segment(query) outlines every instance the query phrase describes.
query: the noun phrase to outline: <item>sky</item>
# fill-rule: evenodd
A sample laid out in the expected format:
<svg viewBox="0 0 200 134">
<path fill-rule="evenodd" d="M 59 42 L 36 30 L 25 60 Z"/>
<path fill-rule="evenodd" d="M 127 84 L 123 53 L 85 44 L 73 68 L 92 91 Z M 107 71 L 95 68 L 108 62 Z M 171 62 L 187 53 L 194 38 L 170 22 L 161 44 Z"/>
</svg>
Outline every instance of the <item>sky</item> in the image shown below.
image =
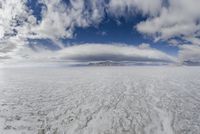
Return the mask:
<svg viewBox="0 0 200 134">
<path fill-rule="evenodd" d="M 184 65 L 200 65 L 200 0 L 153 0 L 149 1 L 145 0 L 0 0 L 0 63 L 35 61 L 33 62 L 49 62 L 53 61 L 70 62 L 76 62 L 80 63 L 102 61 L 129 62 L 140 62 L 144 64 L 154 63 L 158 64 L 162 63 Z"/>
</svg>

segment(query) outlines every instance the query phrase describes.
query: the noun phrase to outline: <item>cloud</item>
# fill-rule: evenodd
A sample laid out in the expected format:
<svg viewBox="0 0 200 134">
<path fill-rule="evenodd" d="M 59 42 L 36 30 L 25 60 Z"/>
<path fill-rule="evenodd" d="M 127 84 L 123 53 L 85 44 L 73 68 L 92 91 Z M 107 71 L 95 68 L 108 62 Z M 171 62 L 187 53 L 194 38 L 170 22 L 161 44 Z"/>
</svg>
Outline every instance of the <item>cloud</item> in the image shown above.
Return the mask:
<svg viewBox="0 0 200 134">
<path fill-rule="evenodd" d="M 0 39 L 7 39 L 13 36 L 17 36 L 20 38 L 30 38 L 37 39 L 46 38 L 51 39 L 55 41 L 61 38 L 73 38 L 74 34 L 74 30 L 78 27 L 87 27 L 93 25 L 98 25 L 102 21 L 105 16 L 105 11 L 109 14 L 113 14 L 115 13 L 119 15 L 122 14 L 125 16 L 127 10 L 133 14 L 137 10 L 143 14 L 148 14 L 153 15 L 157 14 L 161 7 L 162 1 L 160 0 L 156 0 L 149 2 L 142 0 L 129 0 L 125 1 L 119 0 L 120 1 L 113 0 L 109 1 L 105 0 L 89 0 L 85 1 L 81 0 L 70 0 L 67 2 L 60 0 L 53 1 L 51 0 L 38 0 L 36 3 L 40 5 L 41 11 L 37 13 L 42 17 L 39 19 L 33 14 L 36 9 L 32 9 L 27 6 L 27 1 L 25 0 L 7 1 L 3 0 L 0 5 L 2 5 L 0 9 Z"/>
<path fill-rule="evenodd" d="M 0 3 L 1 7 L 0 8 L 0 39 L 3 39 L 1 38 L 12 36 L 16 34 L 16 32 L 20 32 L 19 29 L 19 28 L 23 26 L 25 21 L 26 17 L 28 17 L 29 13 L 26 6 L 26 1 L 24 0 L 15 0 L 17 1 L 12 0 L 6 1 L 8 0 L 2 0 Z"/>
<path fill-rule="evenodd" d="M 9 61 L 14 60 L 21 59 L 21 57 L 19 54 L 18 56 L 18 52 L 26 46 L 27 46 L 26 41 L 18 38 L 19 37 L 14 37 L 10 38 L 11 39 L 5 41 L 5 40 L 0 41 L 0 56 L 5 58 L 0 58 L 1 62 L 3 62 L 3 60 Z M 16 44 L 17 42 L 17 46 Z"/>
<path fill-rule="evenodd" d="M 26 21 L 28 18 L 32 16 L 26 5 L 26 0 L 12 0 L 6 1 L 8 0 L 3 0 L 1 1 L 0 2 L 0 54 L 1 58 L 0 59 L 8 59 L 17 58 L 16 52 L 25 44 L 26 44 L 26 37 L 27 35 L 29 22 Z"/>
<path fill-rule="evenodd" d="M 42 18 L 38 25 L 32 27 L 31 32 L 34 33 L 32 37 L 35 38 L 49 38 L 54 40 L 62 38 L 73 38 L 74 34 L 74 29 L 77 27 L 86 27 L 100 23 L 104 16 L 104 12 L 105 4 L 104 0 L 103 1 L 95 0 L 88 0 L 86 5 L 86 1 L 80 0 L 69 0 L 68 4 L 64 2 L 61 0 L 54 1 L 50 0 L 43 0 L 39 2 L 46 8 L 42 8 Z"/>
<path fill-rule="evenodd" d="M 50 39 L 62 49 L 63 45 L 60 41 L 60 39 L 73 38 L 74 36 L 74 30 L 78 27 L 83 27 L 81 28 L 87 27 L 93 25 L 98 25 L 102 20 L 104 16 L 105 0 L 98 1 L 100 0 L 90 0 L 86 1 L 80 0 L 71 0 L 67 3 L 62 0 L 58 0 L 54 1 L 50 0 L 38 0 L 36 3 L 41 6 L 41 12 L 38 12 L 36 16 L 33 11 L 38 9 L 32 9 L 31 6 L 28 6 L 28 0 L 16 0 L 8 1 L 4 0 L 0 2 L 0 46 L 4 46 L 16 39 L 21 40 L 20 42 L 14 42 L 17 48 L 23 44 L 27 44 L 27 39 Z M 41 16 L 40 20 L 37 16 Z M 25 43 L 20 43 L 23 41 Z"/>
<path fill-rule="evenodd" d="M 167 40 L 171 38 L 178 37 L 185 37 L 193 35 L 195 36 L 196 34 L 200 29 L 200 23 L 199 25 L 200 18 L 200 14 L 199 10 L 200 6 L 200 1 L 198 0 L 182 0 L 178 1 L 174 0 L 169 0 L 169 2 L 168 6 L 164 6 L 158 16 L 151 18 L 150 18 L 145 21 L 139 23 L 136 27 L 139 32 L 152 36 L 157 40 Z"/>
<path fill-rule="evenodd" d="M 180 64 L 192 65 L 196 65 L 194 64 L 198 65 L 196 64 L 200 65 L 200 46 L 198 45 L 191 45 L 191 44 L 189 45 L 185 44 L 187 45 L 178 46 L 180 47 L 179 54 L 179 61 L 182 63 Z"/>
<path fill-rule="evenodd" d="M 160 9 L 161 9 L 162 4 L 162 0 L 155 0 L 151 1 L 139 0 L 111 0 L 109 3 L 108 8 L 109 12 L 114 15 L 117 16 L 126 16 L 128 12 L 131 16 L 135 14 L 134 13 L 138 11 L 144 15 L 149 15 L 153 16 L 158 14 Z"/>
<path fill-rule="evenodd" d="M 125 0 L 127 1 L 121 0 L 109 0 L 111 1 L 103 0 L 89 0 L 85 1 L 81 0 L 69 0 L 68 4 L 65 3 L 61 0 L 54 1 L 50 0 L 41 0 L 40 3 L 46 8 L 42 8 L 42 20 L 40 21 L 38 25 L 34 26 L 31 28 L 31 32 L 34 33 L 33 36 L 35 38 L 50 38 L 55 40 L 61 38 L 73 38 L 74 36 L 74 31 L 76 27 L 80 27 L 84 28 L 85 27 L 98 25 L 103 19 L 105 16 L 105 11 L 106 13 L 111 15 L 118 16 L 123 15 L 124 17 L 128 14 L 126 13 L 134 14 L 135 11 L 141 12 L 145 15 L 147 14 L 152 16 L 158 14 L 160 9 L 161 9 L 162 1 L 160 0 L 149 1 L 139 0 Z M 32 20 L 34 20 L 33 17 Z"/>
<path fill-rule="evenodd" d="M 81 0 L 70 0 L 67 2 L 60 0 L 53 1 L 51 0 L 38 0 L 35 4 L 40 5 L 41 11 L 40 10 L 36 16 L 34 13 L 36 9 L 32 9 L 31 6 L 28 6 L 28 0 L 10 0 L 8 1 L 4 0 L 0 2 L 0 40 L 1 52 L 5 52 L 10 47 L 10 43 L 16 45 L 10 49 L 9 53 L 16 50 L 23 45 L 28 44 L 28 39 L 50 39 L 61 48 L 63 47 L 63 44 L 58 40 L 64 38 L 74 38 L 74 32 L 77 27 L 86 27 L 98 25 L 102 21 L 105 16 L 105 12 L 111 12 L 108 14 L 112 14 L 119 6 L 123 13 L 126 9 L 128 7 L 131 12 L 134 10 L 140 10 L 146 14 L 150 11 L 150 14 L 154 14 L 160 7 L 160 1 L 156 0 L 153 2 L 147 2 L 135 0 L 131 0 L 124 2 L 120 1 L 116 1 L 98 0 L 89 0 L 85 1 Z M 42 17 L 38 20 L 38 16 Z M 134 9 L 135 6 L 138 9 Z"/>
<path fill-rule="evenodd" d="M 148 19 L 140 23 L 136 26 L 137 30 L 143 33 L 154 36 L 158 39 L 167 39 L 171 38 L 175 36 L 187 36 L 196 33 L 200 28 L 199 22 L 200 18 L 199 7 L 200 9 L 200 0 L 184 0 L 178 1 L 170 0 L 167 2 L 163 0 L 155 0 L 151 1 L 141 0 L 109 0 L 111 1 L 103 0 L 89 0 L 85 1 L 81 0 L 70 0 L 67 2 L 60 0 L 53 1 L 51 0 L 39 0 L 35 3 L 39 3 L 41 7 L 41 11 L 40 13 L 41 19 L 38 19 L 37 16 L 33 15 L 34 10 L 27 6 L 27 0 L 5 1 L 1 1 L 0 12 L 0 38 L 10 37 L 16 35 L 22 38 L 49 38 L 54 40 L 62 38 L 72 38 L 76 27 L 87 27 L 93 25 L 98 25 L 102 21 L 105 16 L 105 12 L 112 15 L 117 16 L 121 16 L 125 17 L 129 14 L 132 16 L 139 13 L 140 14 L 146 15 Z"/>
<path fill-rule="evenodd" d="M 169 0 L 168 5 L 163 7 L 161 11 L 158 16 L 153 17 L 146 20 L 137 24 L 136 28 L 140 33 L 145 34 L 154 38 L 155 41 L 163 40 L 168 42 L 170 44 L 168 45 L 176 46 L 179 48 L 178 55 L 178 59 L 180 63 L 180 64 L 191 65 L 200 65 L 200 38 L 199 40 L 200 34 L 200 11 L 199 13 L 200 5 L 200 1 L 198 0 L 182 0 L 178 1 L 174 0 Z"/>
<path fill-rule="evenodd" d="M 49 51 L 44 51 L 44 53 L 40 47 L 41 52 L 34 53 L 33 51 L 29 58 L 29 59 L 33 61 L 41 60 L 48 61 L 52 60 L 54 61 L 58 61 L 79 62 L 83 62 L 102 61 L 111 61 L 122 62 L 126 61 L 133 62 L 140 61 L 145 63 L 150 62 L 154 63 L 158 62 L 171 63 L 176 61 L 175 57 L 170 56 L 163 52 L 156 49 L 151 48 L 148 44 L 144 44 L 137 46 L 139 47 L 128 46 L 124 44 L 80 44 L 82 45 L 77 45 L 64 48 L 55 52 Z"/>
</svg>

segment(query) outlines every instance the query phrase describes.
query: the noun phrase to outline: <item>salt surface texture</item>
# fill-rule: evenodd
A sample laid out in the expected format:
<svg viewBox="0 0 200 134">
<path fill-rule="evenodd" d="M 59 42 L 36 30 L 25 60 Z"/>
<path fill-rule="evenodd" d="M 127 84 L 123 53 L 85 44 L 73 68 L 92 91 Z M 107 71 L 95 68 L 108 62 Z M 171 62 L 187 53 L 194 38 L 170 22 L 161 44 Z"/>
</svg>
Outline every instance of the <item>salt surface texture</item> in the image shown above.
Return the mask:
<svg viewBox="0 0 200 134">
<path fill-rule="evenodd" d="M 69 67 L 33 68 L 27 67 L 25 68 L 8 68 L 0 69 L 0 133 L 3 134 L 57 134 L 136 134 L 200 134 L 200 68 L 196 67 Z"/>
</svg>

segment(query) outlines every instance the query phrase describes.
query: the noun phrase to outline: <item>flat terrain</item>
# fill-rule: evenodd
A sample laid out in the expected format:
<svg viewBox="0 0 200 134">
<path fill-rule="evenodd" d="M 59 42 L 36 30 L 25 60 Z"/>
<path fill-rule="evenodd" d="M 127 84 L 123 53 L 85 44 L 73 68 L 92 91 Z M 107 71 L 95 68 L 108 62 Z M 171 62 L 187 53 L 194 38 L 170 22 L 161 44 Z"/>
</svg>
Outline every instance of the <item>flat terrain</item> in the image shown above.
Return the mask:
<svg viewBox="0 0 200 134">
<path fill-rule="evenodd" d="M 27 67 L 25 68 L 4 68 L 0 69 L 0 134 L 78 134 L 200 134 L 200 67 L 65 67 L 33 68 Z"/>
</svg>

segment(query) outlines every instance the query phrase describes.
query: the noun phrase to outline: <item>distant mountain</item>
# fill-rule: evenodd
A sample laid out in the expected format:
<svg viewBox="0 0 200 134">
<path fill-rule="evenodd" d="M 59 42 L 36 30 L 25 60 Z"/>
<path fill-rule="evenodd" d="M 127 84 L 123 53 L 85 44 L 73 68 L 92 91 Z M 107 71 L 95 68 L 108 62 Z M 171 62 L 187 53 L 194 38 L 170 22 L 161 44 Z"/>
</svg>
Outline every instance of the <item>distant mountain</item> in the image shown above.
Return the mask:
<svg viewBox="0 0 200 134">
<path fill-rule="evenodd" d="M 99 62 L 92 62 L 87 65 L 89 66 L 124 66 L 124 64 L 118 62 L 108 61 L 103 61 Z"/>
<path fill-rule="evenodd" d="M 200 66 L 200 62 L 189 61 L 188 59 L 188 61 L 184 61 L 183 64 L 183 65 L 194 66 Z"/>
<path fill-rule="evenodd" d="M 91 62 L 85 65 L 88 66 L 159 66 L 168 65 L 168 64 L 161 62 L 125 62 L 121 63 L 123 62 L 108 61 L 101 61 L 97 62 Z"/>
</svg>

